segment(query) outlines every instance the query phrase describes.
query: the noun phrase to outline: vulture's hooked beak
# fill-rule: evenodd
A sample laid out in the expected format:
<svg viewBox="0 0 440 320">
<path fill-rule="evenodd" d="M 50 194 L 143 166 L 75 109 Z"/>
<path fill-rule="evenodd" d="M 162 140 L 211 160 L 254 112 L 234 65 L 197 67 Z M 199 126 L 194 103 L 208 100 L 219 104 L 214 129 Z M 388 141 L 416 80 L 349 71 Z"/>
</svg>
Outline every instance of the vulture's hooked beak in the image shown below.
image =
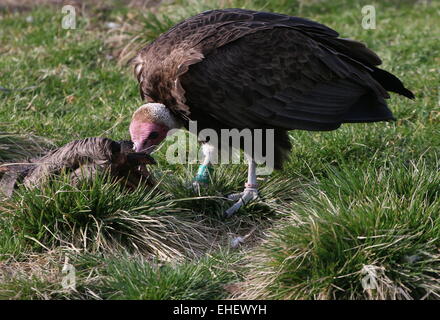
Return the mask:
<svg viewBox="0 0 440 320">
<path fill-rule="evenodd" d="M 145 147 L 141 146 L 139 147 L 138 145 L 134 144 L 133 147 L 134 152 L 139 153 L 143 153 L 148 155 L 154 152 L 157 146 L 158 145 L 153 145 Z"/>
<path fill-rule="evenodd" d="M 143 153 L 133 152 L 135 153 L 131 153 L 127 154 L 127 158 L 129 162 L 139 164 L 137 165 L 144 164 L 152 164 L 152 165 L 156 164 L 156 163 L 155 159 L 148 154 L 144 153 Z"/>
</svg>

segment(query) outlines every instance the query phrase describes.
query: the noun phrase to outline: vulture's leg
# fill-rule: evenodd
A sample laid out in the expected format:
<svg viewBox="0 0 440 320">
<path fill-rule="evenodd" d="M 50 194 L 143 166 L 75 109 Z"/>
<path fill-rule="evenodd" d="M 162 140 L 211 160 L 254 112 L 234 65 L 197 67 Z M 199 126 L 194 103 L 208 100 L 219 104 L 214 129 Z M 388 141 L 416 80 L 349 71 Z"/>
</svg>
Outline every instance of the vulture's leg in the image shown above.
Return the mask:
<svg viewBox="0 0 440 320">
<path fill-rule="evenodd" d="M 195 177 L 193 183 L 193 188 L 197 191 L 199 191 L 201 186 L 209 184 L 210 180 L 210 175 L 212 174 L 213 168 L 211 162 L 214 156 L 215 147 L 206 142 L 202 144 L 202 151 L 204 158 L 198 169 L 197 175 Z"/>
<path fill-rule="evenodd" d="M 227 210 L 225 212 L 225 217 L 229 217 L 236 213 L 241 207 L 254 200 L 258 198 L 258 190 L 256 170 L 256 164 L 254 160 L 249 157 L 248 160 L 249 165 L 248 170 L 248 180 L 246 184 L 245 183 L 245 188 L 243 192 L 229 195 L 228 198 L 229 199 L 237 202 Z"/>
</svg>

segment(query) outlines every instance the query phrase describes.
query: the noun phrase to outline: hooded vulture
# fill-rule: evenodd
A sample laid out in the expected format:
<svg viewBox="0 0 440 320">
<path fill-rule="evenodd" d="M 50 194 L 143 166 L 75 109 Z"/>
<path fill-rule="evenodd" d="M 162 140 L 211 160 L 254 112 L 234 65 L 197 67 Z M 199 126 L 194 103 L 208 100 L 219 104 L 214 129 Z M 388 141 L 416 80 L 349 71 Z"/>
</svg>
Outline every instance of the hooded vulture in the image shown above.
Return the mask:
<svg viewBox="0 0 440 320">
<path fill-rule="evenodd" d="M 414 98 L 412 92 L 405 88 L 397 77 L 377 67 L 381 62 L 380 58 L 363 44 L 353 40 L 338 38 L 338 33 L 326 26 L 307 19 L 280 14 L 239 9 L 225 9 L 203 12 L 176 25 L 143 48 L 133 60 L 135 74 L 139 83 L 141 97 L 145 103 L 134 112 L 130 126 L 130 133 L 136 152 L 151 152 L 166 136 L 168 131 L 175 128 L 188 127 L 189 121 L 197 121 L 197 130 L 211 128 L 218 132 L 222 129 L 272 129 L 274 133 L 274 169 L 280 169 L 291 148 L 288 130 L 302 130 L 325 131 L 338 129 L 342 123 L 357 123 L 395 120 L 387 105 L 388 91 L 395 92 L 409 98 Z M 248 179 L 244 192 L 230 198 L 238 200 L 225 214 L 230 215 L 257 196 L 256 165 L 254 157 L 250 154 Z M 209 164 L 212 147 L 207 141 L 204 146 L 206 157 L 203 164 Z"/>
</svg>

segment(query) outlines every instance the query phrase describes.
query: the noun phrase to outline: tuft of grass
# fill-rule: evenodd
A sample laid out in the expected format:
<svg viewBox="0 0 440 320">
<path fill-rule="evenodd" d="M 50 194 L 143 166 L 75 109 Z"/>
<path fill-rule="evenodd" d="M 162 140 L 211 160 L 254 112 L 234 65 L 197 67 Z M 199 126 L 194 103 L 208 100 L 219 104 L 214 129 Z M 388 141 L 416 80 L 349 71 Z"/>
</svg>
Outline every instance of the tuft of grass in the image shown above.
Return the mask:
<svg viewBox="0 0 440 320">
<path fill-rule="evenodd" d="M 25 273 L 10 279 L 2 279 L 0 286 L 0 300 L 42 300 L 55 299 L 65 297 L 57 292 L 61 290 L 58 285 L 47 281 L 44 279 L 33 276 L 30 277 Z"/>
<path fill-rule="evenodd" d="M 241 280 L 241 274 L 237 267 L 241 255 L 222 250 L 212 255 L 207 255 L 199 259 L 178 263 L 177 261 L 167 262 L 160 261 L 155 258 L 147 259 L 142 255 L 120 252 L 108 255 L 87 253 L 79 254 L 72 251 L 57 250 L 42 254 L 33 254 L 20 261 L 10 260 L 0 264 L 0 299 L 25 299 L 29 300 L 48 299 L 111 299 L 115 300 L 138 299 L 158 300 L 167 299 L 179 300 L 222 299 L 227 298 L 230 286 Z M 68 274 L 61 272 L 66 261 L 75 268 L 70 275 L 75 277 L 73 287 L 63 288 L 63 278 Z"/>
<path fill-rule="evenodd" d="M 34 251 L 39 247 L 47 249 L 60 246 L 93 252 L 122 249 L 153 255 L 164 260 L 179 259 L 185 256 L 195 256 L 211 244 L 208 236 L 212 230 L 203 224 L 192 221 L 188 210 L 173 206 L 173 201 L 168 200 L 163 193 L 141 187 L 132 192 L 124 190 L 122 186 L 105 175 L 100 175 L 92 181 L 85 180 L 73 187 L 66 176 L 56 179 L 39 189 L 22 189 L 17 192 L 12 200 L 6 204 L 6 211 L 2 217 L 9 221 L 9 234 L 15 231 L 30 243 L 34 242 Z"/>
<path fill-rule="evenodd" d="M 2 162 L 19 161 L 19 160 L 34 157 L 45 152 L 51 144 L 45 139 L 31 135 L 15 134 L 0 132 L 0 169 Z"/>
<path fill-rule="evenodd" d="M 188 261 L 180 264 L 172 263 L 163 263 L 156 260 L 147 261 L 140 256 L 134 257 L 121 256 L 117 257 L 98 258 L 89 256 L 81 256 L 76 262 L 80 271 L 83 265 L 95 265 L 100 276 L 97 281 L 86 283 L 78 288 L 79 291 L 90 291 L 97 297 L 105 299 L 135 299 L 158 300 L 185 300 L 218 299 L 226 298 L 228 294 L 225 288 L 229 283 L 236 282 L 240 277 L 235 266 L 238 260 L 237 256 L 223 251 L 214 255 L 209 255 L 194 261 Z"/>
<path fill-rule="evenodd" d="M 231 206 L 233 202 L 227 200 L 226 196 L 231 193 L 242 192 L 244 188 L 244 182 L 247 178 L 247 166 L 233 165 L 216 165 L 208 185 L 203 185 L 199 188 L 192 187 L 191 183 L 195 176 L 197 171 L 198 165 L 191 165 L 172 172 L 170 171 L 160 172 L 162 179 L 160 187 L 163 191 L 168 193 L 170 197 L 181 199 L 187 199 L 179 205 L 195 212 L 214 221 L 224 220 L 223 212 Z M 252 224 L 253 222 L 272 219 L 276 213 L 274 209 L 279 204 L 289 201 L 294 201 L 302 188 L 305 188 L 305 182 L 296 177 L 274 173 L 272 176 L 263 176 L 259 178 L 259 198 L 248 205 L 240 209 L 239 213 L 231 218 L 232 222 L 238 219 L 243 222 L 248 218 Z"/>
<path fill-rule="evenodd" d="M 68 175 L 55 177 L 40 188 L 29 189 L 22 187 L 15 192 L 13 198 L 3 203 L 4 211 L 0 217 L 0 225 L 3 229 L 0 239 L 0 253 L 6 255 L 15 255 L 24 250 L 51 250 L 59 246 L 87 252 L 112 252 L 116 250 L 127 250 L 153 256 L 161 260 L 180 259 L 184 257 L 195 257 L 215 249 L 220 245 L 229 246 L 228 242 L 233 234 L 244 235 L 255 229 L 256 224 L 267 227 L 282 215 L 275 209 L 285 201 L 295 198 L 295 191 L 302 185 L 295 179 L 281 177 L 269 179 L 262 182 L 260 199 L 243 208 L 238 214 L 231 219 L 224 220 L 223 212 L 233 203 L 225 198 L 226 190 L 237 191 L 243 190 L 240 185 L 245 175 L 245 168 L 223 166 L 216 171 L 209 186 L 198 191 L 194 190 L 188 182 L 192 172 L 183 171 L 170 175 L 159 170 L 155 171 L 159 180 L 158 186 L 151 190 L 141 187 L 133 191 L 129 191 L 106 175 L 102 174 L 91 180 L 86 179 L 75 185 L 71 184 Z M 292 191 L 286 194 L 285 189 Z M 247 242 L 252 246 L 252 241 Z"/>
<path fill-rule="evenodd" d="M 40 300 L 43 299 L 56 299 L 68 297 L 70 293 L 62 289 L 62 266 L 63 266 L 61 249 L 48 252 L 27 254 L 23 253 L 20 255 L 10 256 L 4 261 L 0 261 L 0 300 L 11 299 Z"/>
<path fill-rule="evenodd" d="M 438 299 L 440 295 L 440 183 L 440 172 L 431 171 L 421 159 L 408 165 L 392 164 L 387 168 L 363 168 L 357 171 L 329 169 L 328 176 L 304 194 L 305 201 L 285 207 L 290 216 L 282 225 L 273 231 L 249 267 L 248 286 L 240 293 L 239 298 L 292 299 L 418 299 L 425 298 Z M 365 286 L 363 282 L 372 287 Z"/>
</svg>

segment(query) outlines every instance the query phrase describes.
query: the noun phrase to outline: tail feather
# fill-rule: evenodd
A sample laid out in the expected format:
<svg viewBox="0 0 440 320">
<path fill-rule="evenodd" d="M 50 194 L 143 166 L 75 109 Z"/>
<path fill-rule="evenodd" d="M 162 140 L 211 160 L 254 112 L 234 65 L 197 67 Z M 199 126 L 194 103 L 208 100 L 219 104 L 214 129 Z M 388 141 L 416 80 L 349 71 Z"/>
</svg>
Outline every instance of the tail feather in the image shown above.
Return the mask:
<svg viewBox="0 0 440 320">
<path fill-rule="evenodd" d="M 384 70 L 374 67 L 373 66 L 373 71 L 371 74 L 375 80 L 379 82 L 382 86 L 382 87 L 388 91 L 394 92 L 402 95 L 408 98 L 413 99 L 415 98 L 414 94 L 411 91 L 404 87 L 403 83 L 394 75 Z"/>
</svg>

